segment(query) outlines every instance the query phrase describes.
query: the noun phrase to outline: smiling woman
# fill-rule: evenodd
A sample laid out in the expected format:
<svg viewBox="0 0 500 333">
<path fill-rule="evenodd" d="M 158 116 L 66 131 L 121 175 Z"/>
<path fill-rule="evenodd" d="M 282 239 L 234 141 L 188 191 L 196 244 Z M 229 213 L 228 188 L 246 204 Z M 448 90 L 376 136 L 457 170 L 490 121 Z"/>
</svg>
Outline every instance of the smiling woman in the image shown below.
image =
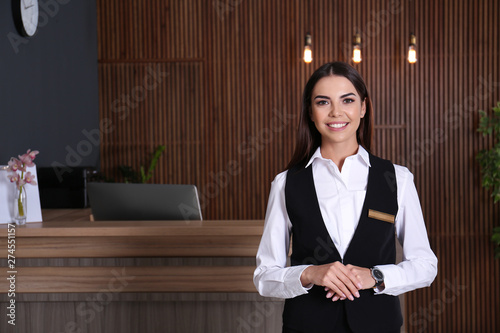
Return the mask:
<svg viewBox="0 0 500 333">
<path fill-rule="evenodd" d="M 398 295 L 419 288 L 429 286 L 437 274 L 437 259 L 430 247 L 419 201 L 412 174 L 404 168 L 370 154 L 373 110 L 364 81 L 354 68 L 343 62 L 326 63 L 312 74 L 304 90 L 297 145 L 293 157 L 285 171 L 277 175 L 271 186 L 264 230 L 257 255 L 257 267 L 254 273 L 254 283 L 261 295 L 286 299 L 283 315 L 283 332 L 311 332 L 318 333 L 343 332 L 398 333 L 403 322 Z M 396 265 L 396 238 L 402 246 L 404 261 Z M 291 266 L 287 268 L 287 255 L 292 243 Z"/>
</svg>

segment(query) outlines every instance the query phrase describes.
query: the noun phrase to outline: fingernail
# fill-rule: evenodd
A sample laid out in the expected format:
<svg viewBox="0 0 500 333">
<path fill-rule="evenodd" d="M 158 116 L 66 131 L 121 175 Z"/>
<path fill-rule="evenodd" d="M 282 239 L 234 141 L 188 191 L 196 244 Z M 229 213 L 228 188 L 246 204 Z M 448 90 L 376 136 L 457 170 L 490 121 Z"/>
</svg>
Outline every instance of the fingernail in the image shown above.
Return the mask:
<svg viewBox="0 0 500 333">
<path fill-rule="evenodd" d="M 358 283 L 357 286 L 359 289 L 363 289 L 361 288 L 363 287 L 361 283 Z"/>
<path fill-rule="evenodd" d="M 349 297 L 349 300 L 353 301 L 354 299 L 354 298 L 351 294 Z"/>
<path fill-rule="evenodd" d="M 355 295 L 358 299 L 360 296 L 359 292 L 356 292 Z"/>
</svg>

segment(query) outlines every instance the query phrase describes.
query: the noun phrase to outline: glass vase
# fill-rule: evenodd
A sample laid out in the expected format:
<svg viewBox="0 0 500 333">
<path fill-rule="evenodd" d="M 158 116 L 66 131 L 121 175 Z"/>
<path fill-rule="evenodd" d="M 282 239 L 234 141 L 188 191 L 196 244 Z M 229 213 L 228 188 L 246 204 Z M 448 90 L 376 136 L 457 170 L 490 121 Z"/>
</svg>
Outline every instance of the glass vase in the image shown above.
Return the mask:
<svg viewBox="0 0 500 333">
<path fill-rule="evenodd" d="M 16 224 L 19 225 L 23 225 L 26 223 L 27 217 L 27 198 L 26 191 L 27 190 L 22 187 L 18 188 L 20 189 L 16 189 L 16 193 L 14 203 L 14 219 Z"/>
</svg>

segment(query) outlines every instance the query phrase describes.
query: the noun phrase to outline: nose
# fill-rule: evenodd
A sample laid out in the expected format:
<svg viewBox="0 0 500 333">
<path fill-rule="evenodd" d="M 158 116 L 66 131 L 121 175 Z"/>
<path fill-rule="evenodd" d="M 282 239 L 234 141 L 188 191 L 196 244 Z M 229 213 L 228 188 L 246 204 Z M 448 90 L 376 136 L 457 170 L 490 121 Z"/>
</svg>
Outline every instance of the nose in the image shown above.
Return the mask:
<svg viewBox="0 0 500 333">
<path fill-rule="evenodd" d="M 331 106 L 331 108 L 329 114 L 330 117 L 336 117 L 340 116 L 342 112 L 341 107 L 340 105 L 332 103 Z"/>
</svg>

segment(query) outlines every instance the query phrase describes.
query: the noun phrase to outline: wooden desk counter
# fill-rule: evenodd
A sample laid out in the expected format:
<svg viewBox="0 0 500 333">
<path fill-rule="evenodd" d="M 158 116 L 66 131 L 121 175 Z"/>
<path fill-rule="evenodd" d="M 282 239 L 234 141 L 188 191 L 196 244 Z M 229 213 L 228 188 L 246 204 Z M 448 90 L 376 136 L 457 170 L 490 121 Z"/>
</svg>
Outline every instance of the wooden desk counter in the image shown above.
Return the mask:
<svg viewBox="0 0 500 333">
<path fill-rule="evenodd" d="M 263 221 L 257 220 L 212 220 L 208 221 L 91 221 L 57 221 L 37 223 L 29 223 L 24 226 L 16 226 L 16 237 L 73 237 L 77 236 L 94 237 L 123 236 L 133 237 L 156 236 L 256 236 L 262 236 Z M 7 225 L 3 224 L 0 228 L 0 237 L 7 236 Z"/>
<path fill-rule="evenodd" d="M 201 257 L 250 257 L 255 256 L 263 228 L 263 220 L 205 221 L 104 221 L 60 220 L 62 215 L 41 223 L 28 223 L 24 226 L 15 227 L 16 251 L 16 257 L 21 258 L 125 257 L 186 257 L 190 256 Z M 3 223 L 0 227 L 0 248 L 7 248 L 7 225 Z M 50 213 L 55 216 L 51 209 Z"/>
<path fill-rule="evenodd" d="M 44 212 L 44 216 L 52 216 L 41 223 L 29 223 L 24 226 L 15 226 L 15 252 L 17 276 L 17 293 L 91 292 L 101 290 L 121 268 L 134 278 L 127 286 L 126 291 L 134 292 L 256 292 L 252 280 L 254 261 L 264 224 L 262 220 L 200 221 L 85 221 L 83 216 L 89 216 L 85 210 L 69 210 Z M 165 258 L 200 258 L 201 265 L 165 265 Z M 0 248 L 7 249 L 8 225 L 0 225 Z M 86 258 L 82 261 L 91 263 L 77 266 L 67 264 L 71 259 L 51 259 L 54 258 Z M 225 265 L 225 259 L 233 258 L 242 263 L 238 265 Z M 154 266 L 145 266 L 143 262 L 150 262 L 152 258 L 158 258 L 158 262 L 153 262 Z M 99 264 L 96 258 L 111 258 L 103 265 Z M 7 282 L 0 282 L 0 290 L 6 290 Z M 222 258 L 215 265 L 211 264 L 217 257 Z M 118 258 L 123 258 L 124 265 L 120 265 Z M 75 220 L 64 220 L 72 216 Z"/>
<path fill-rule="evenodd" d="M 255 257 L 263 228 L 263 221 L 137 221 L 90 222 L 90 210 L 72 210 L 59 209 L 42 211 L 44 222 L 15 227 L 15 267 L 8 268 L 7 251 L 8 225 L 0 225 L 0 250 L 3 254 L 0 263 L 4 267 L 0 287 L 0 304 L 4 310 L 15 300 L 17 317 L 15 332 L 202 332 L 238 332 L 252 324 L 256 313 L 266 321 L 258 326 L 261 332 L 281 331 L 282 301 L 265 298 L 258 295 L 252 280 L 255 263 Z M 5 320 L 0 322 L 0 332 L 14 332 Z M 9 290 L 15 290 L 15 298 L 9 297 Z"/>
</svg>

